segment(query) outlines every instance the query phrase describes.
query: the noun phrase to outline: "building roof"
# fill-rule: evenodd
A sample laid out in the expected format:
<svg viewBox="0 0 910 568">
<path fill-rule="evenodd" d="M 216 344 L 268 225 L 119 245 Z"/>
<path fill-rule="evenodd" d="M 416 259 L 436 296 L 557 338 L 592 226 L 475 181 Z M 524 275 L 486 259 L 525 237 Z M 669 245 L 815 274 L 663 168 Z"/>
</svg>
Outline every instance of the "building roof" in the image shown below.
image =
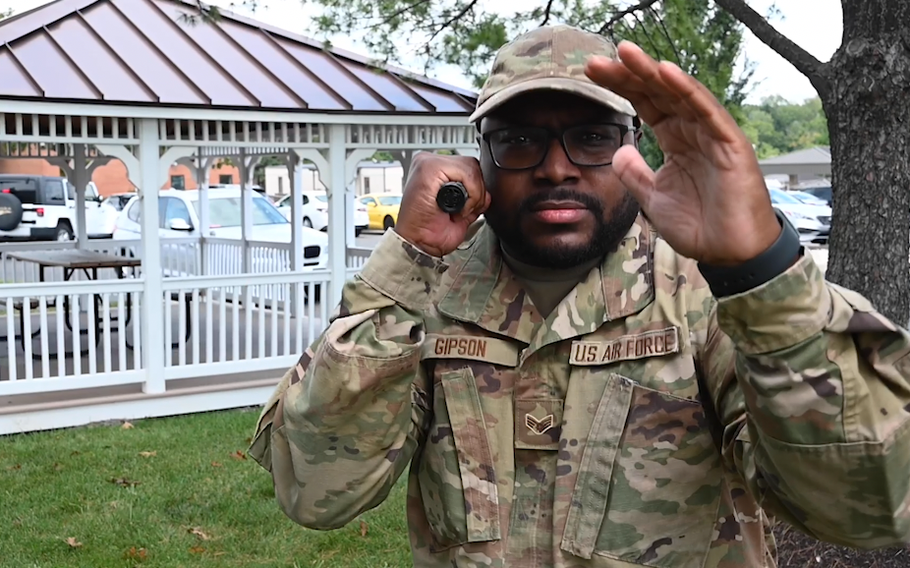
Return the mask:
<svg viewBox="0 0 910 568">
<path fill-rule="evenodd" d="M 830 148 L 826 146 L 817 146 L 766 159 L 761 161 L 762 164 L 773 165 L 794 165 L 817 164 L 819 165 L 830 164 L 831 160 L 831 155 Z"/>
<path fill-rule="evenodd" d="M 218 23 L 188 22 L 187 18 L 197 13 L 194 5 L 182 0 L 57 0 L 33 10 L 0 21 L 0 99 L 140 105 L 344 113 L 447 114 L 466 115 L 473 110 L 477 94 L 399 69 L 371 63 L 368 59 L 338 49 L 324 49 L 323 43 L 222 10 Z"/>
<path fill-rule="evenodd" d="M 759 162 L 762 172 L 766 175 L 778 174 L 793 175 L 831 175 L 831 156 L 830 147 L 824 146 L 817 146 L 762 160 Z"/>
</svg>

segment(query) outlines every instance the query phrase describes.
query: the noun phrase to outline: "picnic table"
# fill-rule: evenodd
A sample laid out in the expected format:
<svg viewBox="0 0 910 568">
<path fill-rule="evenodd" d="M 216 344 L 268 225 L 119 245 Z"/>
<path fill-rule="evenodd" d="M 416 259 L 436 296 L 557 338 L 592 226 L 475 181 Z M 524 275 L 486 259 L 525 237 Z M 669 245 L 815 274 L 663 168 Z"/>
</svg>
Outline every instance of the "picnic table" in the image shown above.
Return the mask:
<svg viewBox="0 0 910 568">
<path fill-rule="evenodd" d="M 127 277 L 127 270 L 141 266 L 141 259 L 132 257 L 120 256 L 96 251 L 77 249 L 7 253 L 6 257 L 37 264 L 39 268 L 39 282 L 45 282 L 46 268 L 63 268 L 64 281 L 68 281 L 81 270 L 91 280 L 98 280 L 98 271 L 102 269 L 116 269 L 118 280 Z M 93 294 L 95 308 L 95 329 L 96 347 L 101 343 L 101 306 L 103 302 L 100 294 Z M 24 311 L 26 307 L 23 302 L 17 306 L 20 316 L 20 336 L 21 346 L 25 351 Z M 64 319 L 68 330 L 73 331 L 72 323 L 70 319 L 69 296 L 64 296 Z M 126 320 L 124 326 L 128 325 L 131 319 L 132 307 L 131 294 L 126 294 Z M 31 338 L 40 333 L 40 329 L 32 333 Z M 83 329 L 80 334 L 89 331 Z M 89 351 L 82 351 L 83 356 Z"/>
<path fill-rule="evenodd" d="M 8 253 L 7 257 L 39 265 L 39 281 L 44 282 L 46 267 L 62 267 L 64 271 L 64 281 L 70 280 L 73 274 L 81 269 L 91 280 L 97 280 L 97 270 L 107 268 L 118 269 L 118 278 L 124 278 L 123 269 L 140 267 L 142 262 L 139 258 L 115 255 L 96 251 L 77 249 L 23 252 Z"/>
</svg>

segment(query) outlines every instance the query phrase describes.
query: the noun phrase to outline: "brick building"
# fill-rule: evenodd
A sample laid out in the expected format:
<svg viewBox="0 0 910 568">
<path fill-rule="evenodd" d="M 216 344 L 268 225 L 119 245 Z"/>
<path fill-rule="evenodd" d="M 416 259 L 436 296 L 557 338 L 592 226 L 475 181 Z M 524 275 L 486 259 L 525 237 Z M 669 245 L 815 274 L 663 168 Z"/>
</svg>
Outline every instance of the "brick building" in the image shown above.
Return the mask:
<svg viewBox="0 0 910 568">
<path fill-rule="evenodd" d="M 133 185 L 128 178 L 125 166 L 118 160 L 113 160 L 106 165 L 99 167 L 94 171 L 92 180 L 98 188 L 99 193 L 103 196 L 134 191 Z M 26 158 L 0 159 L 0 174 L 15 173 L 19 174 L 57 176 L 61 175 L 60 169 L 41 159 Z M 197 189 L 198 186 L 190 169 L 183 165 L 171 166 L 169 174 L 169 181 L 163 184 L 162 188 L 174 187 L 180 189 Z M 220 164 L 215 164 L 221 167 L 213 167 L 210 172 L 209 183 L 240 184 L 239 171 L 237 167 Z"/>
</svg>

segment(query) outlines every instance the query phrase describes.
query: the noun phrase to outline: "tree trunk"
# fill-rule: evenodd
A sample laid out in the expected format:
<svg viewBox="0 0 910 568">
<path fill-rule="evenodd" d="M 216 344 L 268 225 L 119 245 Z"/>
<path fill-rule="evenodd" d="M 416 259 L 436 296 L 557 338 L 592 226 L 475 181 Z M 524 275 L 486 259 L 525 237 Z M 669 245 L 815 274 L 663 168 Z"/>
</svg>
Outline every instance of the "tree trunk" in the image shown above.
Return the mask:
<svg viewBox="0 0 910 568">
<path fill-rule="evenodd" d="M 906 326 L 910 317 L 910 106 L 906 100 L 910 89 L 910 3 L 905 0 L 843 0 L 844 22 L 844 42 L 826 68 L 829 90 L 821 96 L 828 121 L 831 141 L 833 185 L 833 223 L 829 249 L 828 279 L 863 294 L 885 315 L 900 326 Z"/>
<path fill-rule="evenodd" d="M 820 93 L 829 125 L 832 158 L 833 218 L 827 279 L 863 294 L 886 316 L 900 326 L 907 326 L 910 318 L 910 105 L 906 102 L 910 88 L 910 3 L 905 0 L 842 0 L 844 19 L 844 38 L 841 46 L 829 63 L 824 65 Z M 902 568 L 910 564 L 910 551 L 903 549 L 861 551 L 824 544 L 779 525 L 775 530 L 779 543 L 780 568 L 803 568 L 820 565 L 854 568 Z"/>
<path fill-rule="evenodd" d="M 864 295 L 880 312 L 900 326 L 909 326 L 910 312 L 910 106 L 906 99 L 910 89 L 910 0 L 842 0 L 844 30 L 842 44 L 830 62 L 823 64 L 776 30 L 744 0 L 714 0 L 807 77 L 820 95 L 828 121 L 832 154 L 833 223 L 830 240 L 827 279 Z M 910 548 L 861 551 L 822 543 L 780 524 L 774 530 L 779 547 L 779 568 L 803 568 L 825 566 L 844 568 L 904 568 L 910 565 Z"/>
</svg>

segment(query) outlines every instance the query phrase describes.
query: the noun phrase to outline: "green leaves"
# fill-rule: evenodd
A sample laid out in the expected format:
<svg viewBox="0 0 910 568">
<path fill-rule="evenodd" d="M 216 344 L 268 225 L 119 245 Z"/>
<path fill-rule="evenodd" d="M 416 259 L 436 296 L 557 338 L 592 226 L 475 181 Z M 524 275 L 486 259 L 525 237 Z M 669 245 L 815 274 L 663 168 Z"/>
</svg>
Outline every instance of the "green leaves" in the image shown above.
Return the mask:
<svg viewBox="0 0 910 568">
<path fill-rule="evenodd" d="M 497 50 L 512 37 L 541 25 L 563 23 L 606 34 L 616 41 L 627 39 L 634 41 L 656 58 L 673 61 L 698 78 L 728 107 L 737 119 L 742 119 L 741 107 L 752 72 L 750 67 L 738 78 L 734 77 L 734 67 L 742 46 L 743 28 L 732 16 L 716 7 L 712 0 L 664 0 L 659 2 L 634 4 L 605 0 L 593 3 L 582 0 L 530 0 L 524 10 L 508 11 L 498 9 L 495 3 L 477 0 L 311 0 L 324 10 L 314 21 L 315 33 L 327 36 L 342 34 L 358 37 L 370 52 L 385 62 L 410 66 L 419 61 L 428 75 L 439 63 L 459 67 L 478 90 L 482 86 Z M 646 131 L 642 151 L 649 163 L 655 167 L 662 163 L 662 155 L 652 135 Z M 644 7 L 623 16 L 630 5 Z"/>
<path fill-rule="evenodd" d="M 800 104 L 792 103 L 778 96 L 765 98 L 760 105 L 747 105 L 743 107 L 744 119 L 742 123 L 743 130 L 755 146 L 758 157 L 762 159 L 814 146 L 825 146 L 830 144 L 827 121 L 819 98 L 812 98 Z"/>
</svg>

